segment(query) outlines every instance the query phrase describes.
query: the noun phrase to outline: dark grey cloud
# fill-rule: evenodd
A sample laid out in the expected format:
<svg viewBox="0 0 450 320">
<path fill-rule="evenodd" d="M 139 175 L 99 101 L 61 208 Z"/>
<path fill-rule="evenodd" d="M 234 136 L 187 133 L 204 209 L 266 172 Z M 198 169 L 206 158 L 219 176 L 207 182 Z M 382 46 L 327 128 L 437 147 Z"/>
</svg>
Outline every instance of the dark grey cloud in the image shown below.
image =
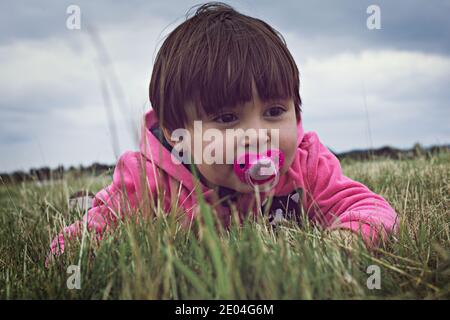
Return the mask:
<svg viewBox="0 0 450 320">
<path fill-rule="evenodd" d="M 128 1 L 114 1 L 102 0 L 92 1 L 84 0 L 78 1 L 66 0 L 56 1 L 48 0 L 36 1 L 19 0 L 17 1 L 4 1 L 0 2 L 0 44 L 3 44 L 20 39 L 42 39 L 67 35 L 71 32 L 66 27 L 66 22 L 68 15 L 65 10 L 71 5 L 78 5 L 81 10 L 82 25 L 87 24 L 93 25 L 101 29 L 120 24 L 128 23 L 134 19 L 158 17 L 172 21 L 182 17 L 186 8 L 195 4 L 195 1 L 176 1 L 172 2 L 136 0 Z"/>
<path fill-rule="evenodd" d="M 285 30 L 294 32 L 303 38 L 330 41 L 330 51 L 346 48 L 352 50 L 387 47 L 396 49 L 415 50 L 445 54 L 450 53 L 450 20 L 448 16 L 450 9 L 450 1 L 446 0 L 427 1 L 415 0 L 392 1 L 352 0 L 332 1 L 334 0 L 309 1 L 287 0 L 275 3 L 271 0 L 247 1 L 224 1 L 246 14 L 258 17 L 274 24 Z M 147 1 L 143 0 L 117 1 L 98 0 L 94 1 L 73 1 L 69 0 L 57 1 L 41 1 L 35 2 L 23 1 L 1 1 L 0 6 L 0 43 L 26 38 L 39 39 L 67 34 L 65 23 L 67 18 L 66 9 L 71 4 L 80 5 L 83 21 L 95 25 L 100 29 L 115 25 L 129 22 L 134 19 L 157 17 L 168 20 L 168 25 L 180 23 L 189 8 L 203 2 L 199 1 Z M 381 12 L 382 30 L 370 30 L 366 29 L 367 7 L 373 4 L 379 5 Z"/>
<path fill-rule="evenodd" d="M 250 12 L 255 12 L 262 20 L 269 20 L 283 29 L 296 33 L 302 38 L 313 39 L 318 39 L 324 42 L 324 47 L 328 53 L 344 49 L 351 50 L 361 50 L 371 48 L 386 48 L 432 52 L 446 55 L 450 53 L 450 20 L 448 16 L 450 9 L 450 1 L 446 0 L 430 1 L 413 0 L 409 1 L 397 1 L 349 0 L 335 1 L 331 0 L 311 1 L 299 1 L 291 0 L 279 2 L 279 5 L 273 5 L 272 1 L 264 0 L 258 1 L 258 5 L 251 1 L 245 1 L 243 6 L 248 8 Z M 379 5 L 381 13 L 381 30 L 370 30 L 366 27 L 367 13 L 368 6 L 374 4 Z M 325 41 L 331 41 L 328 48 Z"/>
</svg>

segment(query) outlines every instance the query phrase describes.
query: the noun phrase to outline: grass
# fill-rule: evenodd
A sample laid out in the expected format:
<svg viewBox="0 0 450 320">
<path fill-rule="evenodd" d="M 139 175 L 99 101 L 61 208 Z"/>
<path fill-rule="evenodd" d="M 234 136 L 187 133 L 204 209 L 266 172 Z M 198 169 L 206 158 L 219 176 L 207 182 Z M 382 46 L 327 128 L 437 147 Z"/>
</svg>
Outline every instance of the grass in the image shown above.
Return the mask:
<svg viewBox="0 0 450 320">
<path fill-rule="evenodd" d="M 274 231 L 263 221 L 247 221 L 241 226 L 234 224 L 228 233 L 216 230 L 209 206 L 202 204 L 202 218 L 189 230 L 181 229 L 173 215 L 165 216 L 158 207 L 155 216 L 138 219 L 137 223 L 124 222 L 98 244 L 86 233 L 84 239 L 67 242 L 66 252 L 47 270 L 44 266 L 44 259 L 48 251 L 50 240 L 62 227 L 79 219 L 84 213 L 67 210 L 66 199 L 71 192 L 86 188 L 95 193 L 112 181 L 110 176 L 73 178 L 69 176 L 61 181 L 53 181 L 44 185 L 32 182 L 15 185 L 0 185 L 0 299 L 141 299 L 410 299 L 415 298 L 450 299 L 450 278 L 449 185 L 450 153 L 443 152 L 429 157 L 419 157 L 413 160 L 398 160 L 376 159 L 364 162 L 344 160 L 342 166 L 346 175 L 365 184 L 388 200 L 398 213 L 401 223 L 400 233 L 379 249 L 369 252 L 362 244 L 349 248 L 331 238 L 328 233 L 308 223 L 300 227 L 288 221 Z M 67 266 L 79 264 L 81 272 L 81 290 L 69 290 L 66 284 L 68 279 Z M 381 269 L 381 289 L 367 289 L 367 267 L 376 264 Z"/>
</svg>

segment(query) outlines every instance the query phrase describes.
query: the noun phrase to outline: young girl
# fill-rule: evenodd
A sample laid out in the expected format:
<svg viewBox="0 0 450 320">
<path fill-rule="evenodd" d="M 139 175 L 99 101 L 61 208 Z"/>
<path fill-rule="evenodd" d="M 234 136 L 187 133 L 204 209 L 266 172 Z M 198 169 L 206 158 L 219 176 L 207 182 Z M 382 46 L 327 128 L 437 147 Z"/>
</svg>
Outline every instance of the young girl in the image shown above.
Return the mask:
<svg viewBox="0 0 450 320">
<path fill-rule="evenodd" d="M 309 219 L 343 235 L 360 235 L 368 246 L 375 246 L 387 235 L 396 231 L 396 213 L 386 201 L 363 185 L 343 175 L 338 159 L 323 145 L 315 132 L 303 133 L 299 87 L 299 72 L 282 36 L 265 22 L 239 13 L 224 3 L 208 3 L 199 7 L 193 16 L 181 24 L 167 37 L 157 55 L 150 84 L 150 101 L 153 109 L 146 113 L 143 120 L 140 150 L 124 152 L 116 165 L 112 183 L 96 194 L 92 206 L 82 220 L 67 227 L 51 242 L 51 253 L 56 256 L 64 251 L 64 240 L 80 235 L 85 224 L 100 235 L 131 211 L 125 209 L 125 201 L 133 208 L 150 207 L 144 199 L 155 201 L 161 195 L 164 210 L 169 214 L 176 205 L 186 227 L 198 214 L 198 203 L 195 188 L 200 188 L 203 198 L 213 206 L 218 219 L 227 227 L 230 223 L 232 207 L 240 213 L 268 214 L 272 225 L 283 219 L 301 220 L 303 211 Z M 237 134 L 231 139 L 226 133 L 255 130 L 256 136 Z M 179 149 L 180 137 L 173 133 L 184 129 L 183 151 Z M 270 148 L 260 148 L 255 153 L 248 150 L 265 143 L 270 143 Z M 216 161 L 203 161 L 212 148 Z M 202 132 L 213 132 L 216 139 L 206 139 Z M 258 175 L 266 168 L 266 174 Z"/>
</svg>

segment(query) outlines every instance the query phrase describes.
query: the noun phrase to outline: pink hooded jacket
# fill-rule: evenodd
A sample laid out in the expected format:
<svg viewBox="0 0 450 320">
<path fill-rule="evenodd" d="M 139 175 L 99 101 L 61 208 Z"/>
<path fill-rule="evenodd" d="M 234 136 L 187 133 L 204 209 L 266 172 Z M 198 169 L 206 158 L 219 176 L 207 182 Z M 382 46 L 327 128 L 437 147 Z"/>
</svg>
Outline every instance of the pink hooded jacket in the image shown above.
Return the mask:
<svg viewBox="0 0 450 320">
<path fill-rule="evenodd" d="M 364 185 L 343 175 L 339 161 L 320 141 L 315 131 L 304 134 L 301 119 L 297 125 L 297 152 L 290 168 L 281 178 L 272 192 L 274 197 L 269 210 L 271 219 L 279 220 L 279 213 L 286 217 L 292 212 L 299 219 L 299 211 L 304 210 L 309 218 L 327 228 L 333 229 L 340 228 L 348 229 L 360 234 L 368 246 L 375 246 L 381 238 L 397 230 L 396 213 L 383 197 L 374 193 Z M 64 252 L 64 234 L 70 238 L 81 234 L 85 222 L 89 230 L 94 230 L 100 235 L 117 221 L 128 210 L 121 210 L 125 198 L 134 209 L 143 204 L 143 192 L 148 192 L 151 199 L 156 200 L 158 192 L 162 192 L 165 212 L 171 212 L 171 205 L 175 201 L 188 222 L 195 216 L 197 204 L 195 189 L 196 182 L 201 189 L 205 200 L 213 204 L 218 192 L 208 188 L 196 180 L 189 169 L 184 164 L 175 164 L 171 159 L 171 153 L 151 131 L 159 123 L 154 111 L 150 110 L 145 114 L 142 125 L 142 133 L 140 151 L 128 151 L 121 155 L 115 168 L 112 183 L 96 194 L 92 206 L 82 220 L 67 227 L 51 242 L 51 253 L 58 254 Z M 234 199 L 237 208 L 245 211 L 254 207 L 254 194 L 241 194 Z M 227 218 L 228 207 L 219 204 L 222 222 Z M 145 165 L 147 190 L 143 190 L 143 173 Z M 261 193 L 261 201 L 264 206 L 267 194 Z"/>
</svg>

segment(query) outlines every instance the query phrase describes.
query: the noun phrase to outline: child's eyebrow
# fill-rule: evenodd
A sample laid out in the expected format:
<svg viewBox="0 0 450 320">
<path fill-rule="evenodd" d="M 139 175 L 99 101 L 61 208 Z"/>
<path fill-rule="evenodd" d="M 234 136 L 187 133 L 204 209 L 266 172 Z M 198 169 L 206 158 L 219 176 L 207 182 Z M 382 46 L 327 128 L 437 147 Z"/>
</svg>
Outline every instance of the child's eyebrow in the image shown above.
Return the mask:
<svg viewBox="0 0 450 320">
<path fill-rule="evenodd" d="M 210 113 L 205 115 L 209 116 L 213 116 L 218 114 L 225 113 L 228 111 L 234 111 L 234 112 L 238 111 L 242 109 L 242 105 L 237 105 L 223 107 L 221 110 L 215 110 Z M 264 108 L 265 107 L 270 104 L 279 103 L 279 104 L 288 105 L 289 103 L 289 98 L 285 99 L 281 98 L 270 98 L 268 99 L 262 100 L 262 104 Z"/>
<path fill-rule="evenodd" d="M 289 99 L 275 98 L 271 98 L 273 99 L 267 99 L 263 101 L 265 105 L 266 104 L 270 104 L 274 103 L 287 104 L 289 103 Z"/>
</svg>

